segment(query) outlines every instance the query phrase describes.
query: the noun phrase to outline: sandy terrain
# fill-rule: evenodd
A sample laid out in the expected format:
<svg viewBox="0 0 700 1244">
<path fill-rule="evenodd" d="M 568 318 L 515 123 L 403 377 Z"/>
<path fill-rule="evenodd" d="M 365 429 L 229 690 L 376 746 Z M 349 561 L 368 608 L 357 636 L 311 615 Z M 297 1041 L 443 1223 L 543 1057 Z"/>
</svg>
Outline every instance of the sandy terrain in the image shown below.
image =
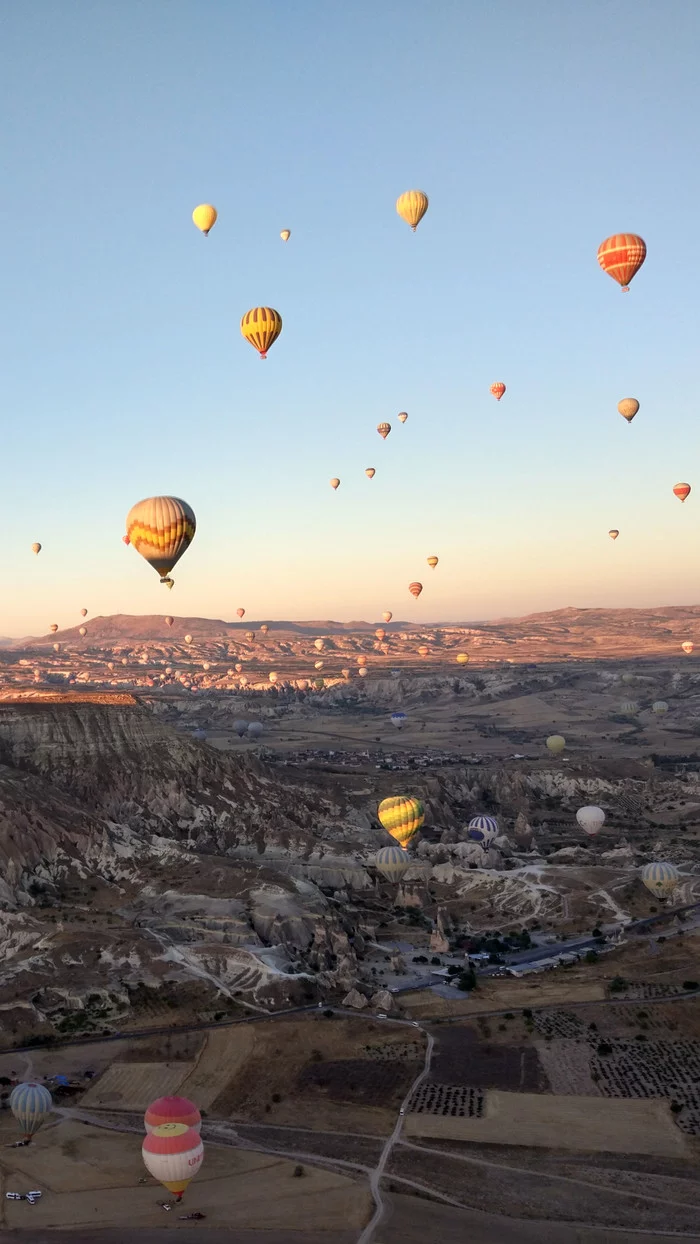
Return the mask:
<svg viewBox="0 0 700 1244">
<path fill-rule="evenodd" d="M 139 1136 L 113 1132 L 66 1120 L 40 1133 L 29 1149 L 2 1150 L 3 1190 L 37 1187 L 45 1191 L 41 1201 L 32 1207 L 20 1202 L 2 1201 L 5 1226 L 26 1226 L 28 1207 L 33 1211 L 31 1222 L 36 1227 L 120 1225 L 131 1227 L 164 1226 L 164 1214 L 156 1203 L 168 1195 L 150 1177 L 147 1185 L 138 1184 L 143 1175 Z M 294 1178 L 294 1163 L 267 1155 L 217 1147 L 209 1142 L 203 1169 L 184 1196 L 187 1207 L 205 1212 L 210 1226 L 283 1228 L 293 1219 L 302 1230 L 360 1227 L 369 1207 L 368 1192 L 346 1177 L 308 1166 L 302 1178 Z M 6 1127 L 0 1128 L 0 1144 L 9 1133 Z"/>
<path fill-rule="evenodd" d="M 607 1100 L 603 1109 L 598 1098 L 492 1091 L 485 1093 L 486 1108 L 483 1118 L 458 1118 L 409 1113 L 405 1122 L 406 1135 L 413 1137 L 449 1139 L 482 1143 L 551 1147 L 568 1149 L 651 1154 L 663 1156 L 684 1156 L 687 1151 L 686 1141 L 674 1124 L 666 1102 L 651 1100 Z"/>
</svg>

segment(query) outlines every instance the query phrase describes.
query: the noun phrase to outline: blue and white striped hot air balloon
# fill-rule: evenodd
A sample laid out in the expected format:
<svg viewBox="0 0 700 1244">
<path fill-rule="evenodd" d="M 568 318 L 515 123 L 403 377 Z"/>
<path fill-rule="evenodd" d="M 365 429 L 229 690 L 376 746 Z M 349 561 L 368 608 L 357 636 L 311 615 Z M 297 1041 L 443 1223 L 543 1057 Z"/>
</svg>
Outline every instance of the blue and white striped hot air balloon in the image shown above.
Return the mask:
<svg viewBox="0 0 700 1244">
<path fill-rule="evenodd" d="M 648 890 L 658 898 L 665 898 L 672 894 L 678 883 L 680 876 L 677 868 L 671 862 L 653 862 L 644 866 L 641 871 L 641 880 Z"/>
<path fill-rule="evenodd" d="M 9 1102 L 11 1110 L 24 1132 L 25 1140 L 29 1141 L 41 1126 L 52 1109 L 53 1104 L 51 1094 L 44 1085 L 34 1082 L 24 1082 L 15 1086 L 10 1095 Z"/>
<path fill-rule="evenodd" d="M 398 729 L 402 729 L 406 721 L 406 713 L 399 711 L 391 713 L 391 724 Z"/>
<path fill-rule="evenodd" d="M 499 834 L 499 828 L 497 819 L 493 817 L 485 815 L 480 815 L 471 819 L 468 825 L 468 838 L 485 846 L 494 840 Z"/>
</svg>

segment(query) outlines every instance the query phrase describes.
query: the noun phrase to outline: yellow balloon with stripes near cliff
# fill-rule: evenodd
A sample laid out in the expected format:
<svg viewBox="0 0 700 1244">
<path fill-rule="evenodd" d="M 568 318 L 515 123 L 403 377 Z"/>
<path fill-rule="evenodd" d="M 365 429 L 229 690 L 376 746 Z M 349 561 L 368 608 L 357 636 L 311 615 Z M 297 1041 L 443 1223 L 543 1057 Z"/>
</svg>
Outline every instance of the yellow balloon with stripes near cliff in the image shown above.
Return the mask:
<svg viewBox="0 0 700 1244">
<path fill-rule="evenodd" d="M 378 817 L 382 825 L 401 847 L 406 848 L 418 833 L 425 820 L 425 812 L 423 802 L 415 797 L 405 796 L 387 797 L 380 802 L 378 810 Z"/>
<path fill-rule="evenodd" d="M 160 576 L 161 582 L 168 584 L 167 576 L 188 548 L 196 532 L 196 520 L 194 512 L 186 502 L 174 496 L 156 496 L 145 499 L 134 505 L 127 516 L 125 542 L 132 545 Z"/>
</svg>

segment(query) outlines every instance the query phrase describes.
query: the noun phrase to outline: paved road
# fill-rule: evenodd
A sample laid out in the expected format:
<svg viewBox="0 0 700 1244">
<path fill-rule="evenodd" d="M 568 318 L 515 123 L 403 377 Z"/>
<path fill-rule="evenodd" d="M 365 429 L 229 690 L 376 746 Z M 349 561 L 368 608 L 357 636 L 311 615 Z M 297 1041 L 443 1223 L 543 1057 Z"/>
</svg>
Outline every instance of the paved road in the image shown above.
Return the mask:
<svg viewBox="0 0 700 1244">
<path fill-rule="evenodd" d="M 400 1139 L 404 1118 L 404 1114 L 415 1091 L 430 1073 L 431 1061 L 434 1045 L 434 1039 L 431 1034 L 426 1032 L 427 1042 L 424 1067 L 410 1087 L 401 1105 L 395 1126 L 383 1148 L 377 1166 L 370 1174 L 370 1189 L 375 1205 L 375 1210 L 371 1219 L 358 1238 L 357 1244 L 371 1244 L 375 1232 L 385 1213 L 385 1205 L 382 1194 L 381 1183 L 387 1163 L 395 1145 Z"/>
</svg>

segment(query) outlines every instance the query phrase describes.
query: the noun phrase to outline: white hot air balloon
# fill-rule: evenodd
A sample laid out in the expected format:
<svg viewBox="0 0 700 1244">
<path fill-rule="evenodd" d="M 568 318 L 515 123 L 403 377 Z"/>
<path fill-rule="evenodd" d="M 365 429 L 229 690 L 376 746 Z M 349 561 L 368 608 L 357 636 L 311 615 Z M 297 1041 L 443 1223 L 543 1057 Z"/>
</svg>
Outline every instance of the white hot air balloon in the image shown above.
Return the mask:
<svg viewBox="0 0 700 1244">
<path fill-rule="evenodd" d="M 576 815 L 576 819 L 579 825 L 587 835 L 594 836 L 599 833 L 605 821 L 605 814 L 603 810 L 596 806 L 584 806 L 577 811 Z"/>
</svg>

